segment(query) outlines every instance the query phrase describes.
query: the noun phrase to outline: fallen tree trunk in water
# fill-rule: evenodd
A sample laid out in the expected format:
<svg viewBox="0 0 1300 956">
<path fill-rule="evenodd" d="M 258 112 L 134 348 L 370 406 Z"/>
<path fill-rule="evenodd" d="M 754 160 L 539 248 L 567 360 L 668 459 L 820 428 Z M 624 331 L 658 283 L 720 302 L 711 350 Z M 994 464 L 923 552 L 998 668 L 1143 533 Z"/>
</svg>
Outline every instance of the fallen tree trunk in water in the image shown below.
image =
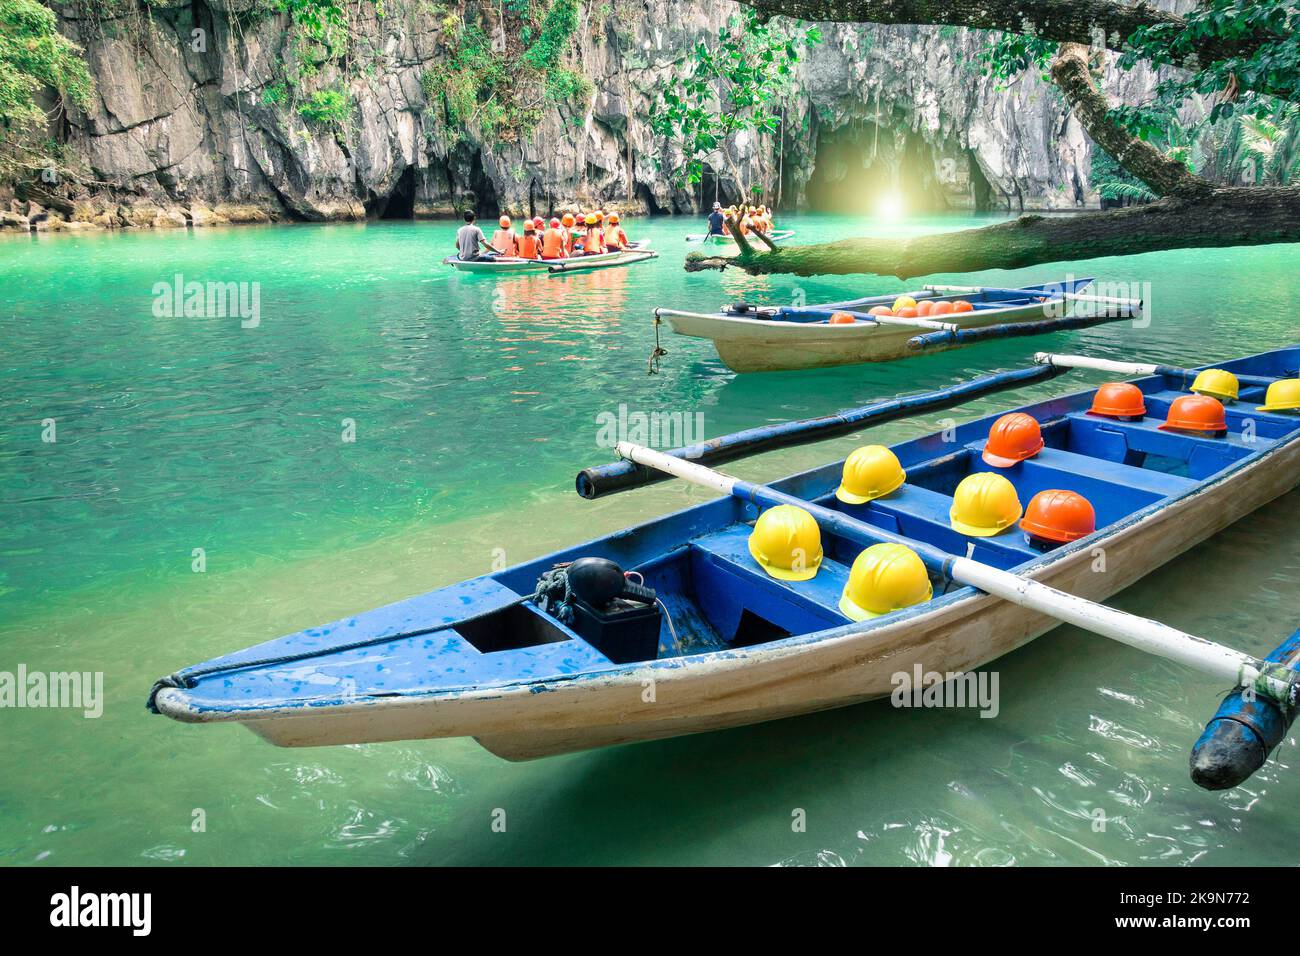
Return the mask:
<svg viewBox="0 0 1300 956">
<path fill-rule="evenodd" d="M 1176 249 L 1300 242 L 1300 186 L 1290 187 L 1217 187 L 1195 199 L 1168 197 L 1143 206 L 1074 215 L 1028 215 L 989 227 L 898 239 L 858 238 L 805 246 L 783 246 L 775 251 L 728 257 L 709 256 L 695 251 L 687 256 L 686 271 L 697 271 L 735 266 L 755 275 L 782 273 L 809 276 L 828 274 L 877 274 L 907 278 L 925 275 L 1019 268 L 1033 265 Z"/>
</svg>

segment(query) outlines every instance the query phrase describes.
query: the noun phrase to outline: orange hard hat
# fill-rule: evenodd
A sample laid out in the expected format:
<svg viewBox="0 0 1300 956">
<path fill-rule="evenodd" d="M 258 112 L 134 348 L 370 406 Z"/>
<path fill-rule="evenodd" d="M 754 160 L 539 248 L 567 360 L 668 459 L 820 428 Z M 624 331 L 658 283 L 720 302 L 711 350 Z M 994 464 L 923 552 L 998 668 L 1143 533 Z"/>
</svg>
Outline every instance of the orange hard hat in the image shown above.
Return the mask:
<svg viewBox="0 0 1300 956">
<path fill-rule="evenodd" d="M 884 305 L 872 307 L 867 314 L 872 315 L 893 316 L 894 314 L 893 310 L 888 306 L 882 306 Z"/>
<path fill-rule="evenodd" d="M 619 214 L 615 212 L 611 212 L 607 217 L 608 221 L 612 224 L 618 224 L 620 220 Z"/>
<path fill-rule="evenodd" d="M 499 224 L 502 229 L 510 228 L 511 224 L 511 220 L 510 217 L 506 215 L 502 215 L 499 220 Z"/>
<path fill-rule="evenodd" d="M 562 221 L 564 226 L 568 226 L 570 227 L 574 225 L 576 220 L 573 214 L 569 213 L 564 213 Z"/>
<path fill-rule="evenodd" d="M 856 321 L 854 316 L 846 312 L 838 311 L 832 314 L 829 319 L 829 324 L 852 324 Z"/>
<path fill-rule="evenodd" d="M 1021 529 L 1031 536 L 1057 543 L 1068 543 L 1090 534 L 1096 530 L 1096 517 L 1094 509 L 1088 500 L 1076 492 L 1065 490 L 1044 490 L 1033 496 L 1020 523 Z"/>
<path fill-rule="evenodd" d="M 536 231 L 536 228 L 532 220 L 525 219 L 522 227 L 524 232 Z"/>
<path fill-rule="evenodd" d="M 1177 398 L 1171 403 L 1165 423 L 1158 426 L 1160 430 L 1180 430 L 1221 434 L 1226 433 L 1227 429 L 1226 416 L 1224 406 L 1216 399 L 1201 395 L 1188 395 Z"/>
<path fill-rule="evenodd" d="M 956 300 L 952 302 L 954 313 L 963 313 L 973 311 L 973 306 L 969 301 L 963 300 Z"/>
<path fill-rule="evenodd" d="M 558 229 L 561 225 L 561 221 L 556 218 L 552 218 L 549 224 L 550 228 L 554 229 Z"/>
<path fill-rule="evenodd" d="M 1126 418 L 1139 418 L 1145 415 L 1146 411 L 1143 394 L 1137 386 L 1129 383 L 1107 383 L 1100 386 L 1094 398 L 1089 412 L 1095 415 Z"/>
<path fill-rule="evenodd" d="M 1011 413 L 998 418 L 991 427 L 982 458 L 985 462 L 995 467 L 1008 468 L 1035 455 L 1042 450 L 1045 444 L 1038 421 L 1026 413 Z"/>
<path fill-rule="evenodd" d="M 944 315 L 953 314 L 956 310 L 955 306 L 952 302 L 946 301 L 935 302 L 931 314 L 934 315 Z"/>
</svg>

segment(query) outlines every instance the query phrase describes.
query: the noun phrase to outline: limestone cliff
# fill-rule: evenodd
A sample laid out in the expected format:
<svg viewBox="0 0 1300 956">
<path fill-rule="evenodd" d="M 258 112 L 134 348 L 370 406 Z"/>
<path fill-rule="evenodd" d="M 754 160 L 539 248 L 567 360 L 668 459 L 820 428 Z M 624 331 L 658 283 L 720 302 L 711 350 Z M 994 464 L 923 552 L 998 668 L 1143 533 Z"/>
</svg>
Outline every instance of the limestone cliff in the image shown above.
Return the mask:
<svg viewBox="0 0 1300 956">
<path fill-rule="evenodd" d="M 542 213 L 575 202 L 613 203 L 658 212 L 695 210 L 715 197 L 734 198 L 738 183 L 761 184 L 785 206 L 814 204 L 844 181 L 889 185 L 921 208 L 1073 208 L 1098 202 L 1088 183 L 1090 144 L 1049 82 L 1028 74 L 1000 90 L 975 62 L 985 35 L 952 29 L 831 25 L 799 66 L 798 93 L 788 100 L 781 137 L 742 135 L 701 185 L 675 188 L 668 173 L 681 162 L 650 130 L 648 116 L 695 42 L 716 32 L 737 7 L 723 0 L 586 0 L 570 62 L 591 80 L 591 90 L 542 105 L 524 137 L 484 140 L 472 124 L 453 125 L 429 91 L 447 63 L 449 23 L 479 21 L 504 50 L 511 39 L 497 3 L 436 4 L 423 0 L 354 3 L 349 7 L 355 41 L 342 64 L 325 57 L 314 63 L 302 90 L 342 89 L 349 105 L 343 121 L 323 127 L 284 105 L 280 79 L 286 59 L 296 55 L 287 18 L 255 0 L 121 0 L 111 6 L 82 0 L 56 8 L 65 32 L 84 47 L 98 88 L 88 112 L 72 111 L 57 132 L 85 180 L 53 191 L 67 197 L 61 218 L 111 225 L 185 225 L 231 220 L 324 219 L 450 214 L 460 207 Z M 1111 93 L 1130 99 L 1148 89 L 1153 78 L 1141 71 L 1105 79 Z"/>
</svg>

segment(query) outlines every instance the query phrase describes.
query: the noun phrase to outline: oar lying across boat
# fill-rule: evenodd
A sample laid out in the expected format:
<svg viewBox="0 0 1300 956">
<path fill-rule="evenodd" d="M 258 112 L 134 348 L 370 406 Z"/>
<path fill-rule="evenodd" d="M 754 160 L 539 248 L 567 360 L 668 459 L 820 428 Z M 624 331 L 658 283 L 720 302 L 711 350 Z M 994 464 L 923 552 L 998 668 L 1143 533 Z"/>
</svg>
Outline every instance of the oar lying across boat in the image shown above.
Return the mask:
<svg viewBox="0 0 1300 956">
<path fill-rule="evenodd" d="M 1300 346 L 1226 362 L 1218 370 L 1241 381 L 1234 405 L 1188 393 L 1184 376 L 1151 375 L 1128 385 L 1127 407 L 1109 408 L 1096 387 L 1007 410 L 1019 436 L 1033 432 L 1023 458 L 1008 460 L 1002 415 L 992 415 L 758 486 L 514 566 L 181 670 L 156 684 L 149 703 L 161 713 L 186 722 L 238 722 L 278 745 L 297 746 L 471 735 L 493 753 L 517 759 L 744 725 L 891 696 L 901 674 L 968 674 L 1057 626 L 1056 610 L 1081 624 L 1105 628 L 1235 681 L 1259 674 L 1248 701 L 1229 699 L 1198 750 L 1195 779 L 1205 787 L 1231 786 L 1266 756 L 1295 713 L 1281 698 L 1291 682 L 1286 651 L 1265 661 L 1154 625 L 1130 630 L 1132 619 L 1093 606 L 1300 483 L 1300 396 L 1273 393 L 1300 364 Z M 813 574 L 788 574 L 756 557 L 756 521 L 778 495 L 823 519 Z M 880 540 L 926 555 L 911 603 L 856 602 L 854 568 L 866 542 Z M 1041 498 L 1086 498 L 1089 523 L 1049 542 L 1029 513 Z M 962 489 L 998 484 L 1003 506 L 994 514 L 967 514 L 974 499 Z M 888 461 L 882 450 L 897 459 L 892 480 L 862 488 L 861 460 Z M 1203 417 L 1198 430 L 1187 431 L 1184 411 Z M 1042 364 L 1031 372 L 1049 377 L 1058 369 Z M 1055 591 L 1076 598 L 1058 609 Z"/>
</svg>

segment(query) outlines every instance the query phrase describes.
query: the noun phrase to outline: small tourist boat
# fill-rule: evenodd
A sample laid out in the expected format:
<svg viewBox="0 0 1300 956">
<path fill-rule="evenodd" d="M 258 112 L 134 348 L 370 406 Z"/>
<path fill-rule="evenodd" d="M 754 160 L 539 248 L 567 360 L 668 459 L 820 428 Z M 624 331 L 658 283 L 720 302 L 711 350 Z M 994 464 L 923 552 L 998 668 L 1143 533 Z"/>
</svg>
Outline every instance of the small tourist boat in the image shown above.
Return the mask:
<svg viewBox="0 0 1300 956">
<path fill-rule="evenodd" d="M 1300 345 L 1224 363 L 1240 393 L 1232 404 L 1189 394 L 1192 372 L 1040 354 L 1037 365 L 808 422 L 766 426 L 666 453 L 621 443 L 622 460 L 583 471 L 577 487 L 587 498 L 671 475 L 704 484 L 723 496 L 607 536 L 391 605 L 305 630 L 182 670 L 156 683 L 148 706 L 181 722 L 242 724 L 276 745 L 297 747 L 471 735 L 498 756 L 520 759 L 731 727 L 853 704 L 890 695 L 899 674 L 968 672 L 1009 653 L 1064 620 L 1258 690 L 1259 700 L 1230 699 L 1207 733 L 1210 749 L 1253 725 L 1267 738 L 1291 719 L 1276 707 L 1250 725 L 1239 712 L 1294 694 L 1300 636 L 1265 661 L 1096 604 L 1300 483 L 1300 382 Z M 1042 436 L 1023 460 L 987 466 L 997 414 L 893 445 L 902 483 L 858 504 L 841 494 L 845 462 L 836 461 L 765 486 L 730 479 L 705 465 L 783 444 L 807 441 L 1053 377 L 1077 365 L 1143 376 L 1127 388 L 1127 408 L 1109 407 L 1097 388 L 1023 405 L 1012 418 Z M 1023 502 L 1054 488 L 1085 496 L 1096 516 L 1067 543 L 1045 542 L 1012 523 L 995 532 L 957 525 L 954 509 L 965 478 L 994 471 Z M 906 604 L 861 617 L 846 602 L 853 567 L 869 544 L 902 543 L 924 563 L 922 594 Z M 814 574 L 794 575 L 759 560 L 754 521 L 778 505 L 797 506 L 821 527 Z M 1194 413 L 1222 417 L 1208 434 L 1174 429 L 1191 398 Z M 1221 761 L 1202 773 L 1203 786 L 1232 785 Z M 1219 749 L 1248 764 L 1244 744 Z"/>
<path fill-rule="evenodd" d="M 675 334 L 711 339 L 722 362 L 735 372 L 781 371 L 895 360 L 913 355 L 1016 334 L 1042 333 L 1135 316 L 1141 309 L 1140 301 L 1081 294 L 1095 280 L 1087 278 L 1015 288 L 929 286 L 909 293 L 883 295 L 820 305 L 777 307 L 763 307 L 740 303 L 711 314 L 655 309 L 655 323 L 667 322 Z M 870 315 L 872 308 L 888 308 L 903 295 L 920 302 L 969 302 L 971 310 L 932 318 Z M 1081 302 L 1095 307 L 1087 316 L 1080 316 L 1074 311 Z M 832 321 L 838 316 L 851 316 L 851 321 Z"/>
<path fill-rule="evenodd" d="M 685 236 L 687 243 L 700 243 L 736 247 L 737 243 L 732 236 L 721 234 L 693 234 Z M 775 230 L 767 234 L 769 239 L 775 242 L 791 239 L 795 234 L 795 230 Z M 755 239 L 751 242 L 751 246 L 756 245 L 763 249 L 761 240 Z"/>
<path fill-rule="evenodd" d="M 628 265 L 656 257 L 658 254 L 648 252 L 651 240 L 641 240 L 629 243 L 627 250 L 607 252 L 590 256 L 580 256 L 558 259 L 530 259 L 510 257 L 464 261 L 457 256 L 446 257 L 442 262 L 459 271 L 478 274 L 507 274 L 520 273 L 553 274 L 568 271 L 589 270 L 597 266 L 608 267 Z"/>
</svg>

